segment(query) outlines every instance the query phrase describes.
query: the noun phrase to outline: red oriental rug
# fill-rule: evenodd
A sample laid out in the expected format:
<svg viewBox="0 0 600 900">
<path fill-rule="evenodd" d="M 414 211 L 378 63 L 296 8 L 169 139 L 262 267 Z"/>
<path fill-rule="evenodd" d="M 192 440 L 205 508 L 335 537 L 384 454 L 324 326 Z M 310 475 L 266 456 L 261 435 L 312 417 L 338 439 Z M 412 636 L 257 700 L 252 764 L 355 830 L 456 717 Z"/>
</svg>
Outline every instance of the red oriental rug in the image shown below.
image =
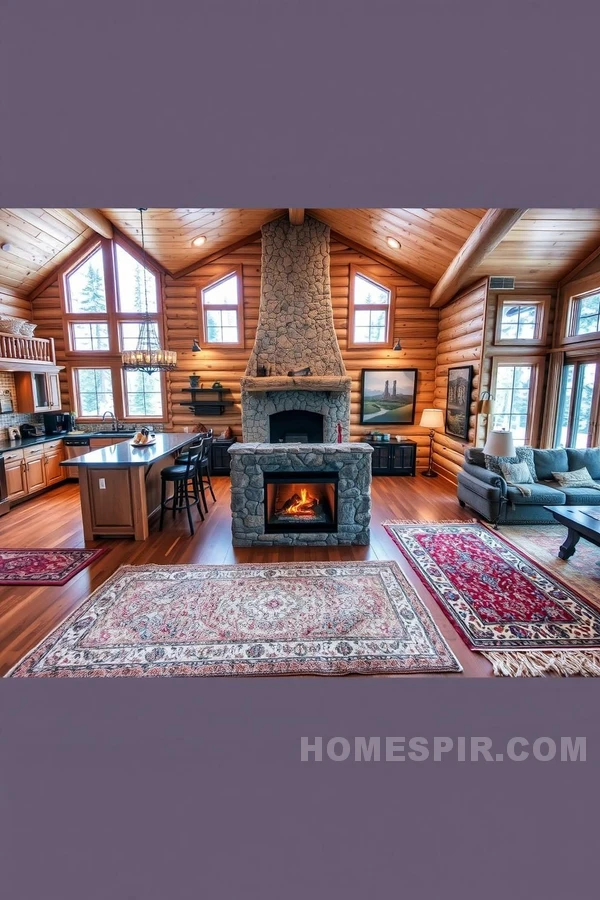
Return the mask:
<svg viewBox="0 0 600 900">
<path fill-rule="evenodd" d="M 63 585 L 100 556 L 107 552 L 105 548 L 93 550 L 83 549 L 61 549 L 0 549 L 0 585 L 24 586 L 45 585 Z"/>
<path fill-rule="evenodd" d="M 211 565 L 122 567 L 77 610 L 8 673 L 14 676 L 100 676 L 341 674 L 460 672 L 461 668 L 423 604 L 395 562 L 354 562 L 346 563 L 250 564 L 223 566 Z"/>
<path fill-rule="evenodd" d="M 386 529 L 470 648 L 481 652 L 493 663 L 495 675 L 539 675 L 549 672 L 565 675 L 600 675 L 600 609 L 570 588 L 492 530 L 480 525 L 464 523 L 419 524 L 387 523 Z"/>
</svg>

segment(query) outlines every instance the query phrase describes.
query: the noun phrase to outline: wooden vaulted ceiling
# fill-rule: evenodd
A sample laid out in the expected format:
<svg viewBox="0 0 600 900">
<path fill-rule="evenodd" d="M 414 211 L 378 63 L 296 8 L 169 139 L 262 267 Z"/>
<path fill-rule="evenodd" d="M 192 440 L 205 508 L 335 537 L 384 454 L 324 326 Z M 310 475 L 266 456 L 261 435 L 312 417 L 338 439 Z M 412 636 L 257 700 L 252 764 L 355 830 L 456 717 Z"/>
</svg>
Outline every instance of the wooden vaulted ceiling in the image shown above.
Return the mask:
<svg viewBox="0 0 600 900">
<path fill-rule="evenodd" d="M 486 209 L 430 208 L 348 209 L 322 208 L 305 211 L 329 225 L 334 233 L 344 236 L 352 246 L 392 263 L 424 284 L 435 285 L 485 220 Z M 10 244 L 10 251 L 0 251 L 0 291 L 22 298 L 29 296 L 62 262 L 96 233 L 110 233 L 113 226 L 139 245 L 141 241 L 138 210 L 107 208 L 100 210 L 40 209 L 0 209 L 0 244 Z M 528 209 L 469 274 L 472 279 L 489 274 L 514 275 L 521 286 L 556 284 L 600 245 L 600 209 Z M 287 213 L 287 209 L 229 209 L 187 208 L 163 209 L 149 208 L 143 216 L 147 252 L 170 273 L 177 274 L 258 233 L 263 224 Z M 200 235 L 206 235 L 205 244 L 197 248 L 191 241 Z M 401 248 L 391 249 L 386 238 L 396 238 Z"/>
</svg>

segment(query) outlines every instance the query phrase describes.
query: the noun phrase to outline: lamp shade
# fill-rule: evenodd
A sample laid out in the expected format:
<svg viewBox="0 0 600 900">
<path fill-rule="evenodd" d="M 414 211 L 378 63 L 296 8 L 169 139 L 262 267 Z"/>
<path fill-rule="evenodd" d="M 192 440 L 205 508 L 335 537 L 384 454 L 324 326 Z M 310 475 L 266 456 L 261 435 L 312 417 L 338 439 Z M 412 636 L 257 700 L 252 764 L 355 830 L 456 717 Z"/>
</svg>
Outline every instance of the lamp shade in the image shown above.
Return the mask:
<svg viewBox="0 0 600 900">
<path fill-rule="evenodd" d="M 491 456 L 511 457 L 515 457 L 515 449 L 512 432 L 500 430 L 492 430 L 488 435 L 484 448 L 484 453 Z"/>
<path fill-rule="evenodd" d="M 421 419 L 419 423 L 421 427 L 432 429 L 444 428 L 444 414 L 441 409 L 431 408 L 422 410 Z"/>
</svg>

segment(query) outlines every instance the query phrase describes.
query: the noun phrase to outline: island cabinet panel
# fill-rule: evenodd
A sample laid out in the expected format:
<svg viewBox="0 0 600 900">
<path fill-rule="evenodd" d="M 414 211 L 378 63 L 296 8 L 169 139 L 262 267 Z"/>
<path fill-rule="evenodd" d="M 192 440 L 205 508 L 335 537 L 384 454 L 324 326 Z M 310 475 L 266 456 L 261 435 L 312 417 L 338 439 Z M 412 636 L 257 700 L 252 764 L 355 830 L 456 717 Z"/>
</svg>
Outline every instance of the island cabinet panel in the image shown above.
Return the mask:
<svg viewBox="0 0 600 900">
<path fill-rule="evenodd" d="M 134 520 L 130 500 L 131 486 L 130 469 L 113 469 L 91 470 L 89 487 L 90 491 L 92 516 L 95 529 L 107 526 L 119 527 L 124 526 L 133 529 Z"/>
</svg>

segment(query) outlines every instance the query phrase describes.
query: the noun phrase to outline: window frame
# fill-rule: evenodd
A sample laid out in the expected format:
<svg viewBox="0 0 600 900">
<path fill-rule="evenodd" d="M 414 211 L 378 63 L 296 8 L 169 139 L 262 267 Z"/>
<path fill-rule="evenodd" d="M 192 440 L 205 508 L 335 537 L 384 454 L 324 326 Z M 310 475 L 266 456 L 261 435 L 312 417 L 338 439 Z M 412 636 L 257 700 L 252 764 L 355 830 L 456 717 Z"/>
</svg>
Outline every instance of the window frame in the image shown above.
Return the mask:
<svg viewBox="0 0 600 900">
<path fill-rule="evenodd" d="M 198 292 L 199 324 L 199 330 L 201 345 L 207 348 L 226 348 L 245 349 L 244 305 L 243 288 L 243 268 L 240 264 L 227 267 L 225 273 L 211 279 L 199 287 Z M 235 310 L 237 315 L 238 342 L 216 342 L 207 340 L 207 332 L 206 315 L 208 310 L 221 310 L 230 311 Z M 221 304 L 204 304 L 204 293 L 234 275 L 236 276 L 237 306 Z"/>
<path fill-rule="evenodd" d="M 593 332 L 577 334 L 574 330 L 578 317 L 578 313 L 581 303 L 586 297 L 600 294 L 600 283 L 598 286 L 594 288 L 582 291 L 578 291 L 569 295 L 567 305 L 566 325 L 564 338 L 565 342 L 581 342 L 597 340 L 600 335 L 600 315 L 598 329 Z"/>
<path fill-rule="evenodd" d="M 519 294 L 510 296 L 502 295 L 498 296 L 496 315 L 494 342 L 496 346 L 533 346 L 546 344 L 547 339 L 548 323 L 551 295 L 538 295 Z M 534 306 L 536 310 L 533 338 L 502 338 L 502 325 L 503 311 L 508 306 Z"/>
<path fill-rule="evenodd" d="M 591 406 L 590 425 L 588 435 L 588 447 L 596 447 L 600 439 L 600 352 L 596 350 L 583 353 L 576 351 L 572 354 L 566 355 L 563 363 L 557 396 L 556 415 L 553 438 L 553 445 L 557 442 L 559 427 L 558 415 L 560 410 L 560 397 L 565 370 L 567 366 L 573 365 L 573 384 L 569 403 L 566 447 L 572 447 L 574 419 L 574 414 L 577 398 L 577 389 L 580 365 L 595 363 L 596 368 Z"/>
<path fill-rule="evenodd" d="M 539 437 L 540 421 L 540 413 L 541 385 L 543 385 L 545 370 L 545 359 L 538 356 L 494 356 L 492 361 L 491 384 L 490 394 L 496 399 L 498 367 L 511 367 L 526 366 L 531 367 L 531 374 L 527 414 L 527 422 L 524 446 L 536 446 Z M 501 414 L 494 411 L 487 418 L 487 431 L 491 431 L 493 427 L 494 416 Z"/>
<path fill-rule="evenodd" d="M 394 329 L 396 305 L 396 289 L 394 284 L 386 278 L 375 277 L 368 273 L 367 268 L 350 264 L 350 271 L 347 346 L 348 350 L 369 348 L 378 349 L 391 349 L 394 341 Z M 386 329 L 386 339 L 382 342 L 359 342 L 354 340 L 355 328 L 355 318 L 356 310 L 368 309 L 373 310 L 383 310 L 387 312 Z M 357 304 L 355 300 L 355 281 L 357 275 L 390 293 L 389 305 L 379 304 Z"/>
<path fill-rule="evenodd" d="M 79 415 L 80 404 L 77 378 L 75 370 L 85 368 L 90 369 L 110 369 L 113 389 L 114 413 L 120 422 L 163 423 L 168 421 L 168 399 L 165 373 L 160 373 L 162 408 L 162 416 L 128 416 L 125 375 L 121 362 L 120 323 L 125 322 L 139 322 L 144 317 L 138 312 L 120 312 L 118 306 L 118 288 L 116 254 L 117 244 L 150 272 L 156 280 L 157 312 L 149 314 L 156 323 L 159 339 L 164 346 L 164 308 L 162 272 L 149 258 L 144 259 L 143 252 L 123 236 L 115 234 L 114 239 L 98 238 L 85 248 L 84 252 L 64 270 L 59 278 L 59 289 L 71 404 L 77 415 L 77 419 L 83 423 L 97 424 L 102 418 Z M 107 309 L 106 313 L 69 313 L 68 290 L 68 276 L 83 264 L 98 248 L 102 249 L 104 269 L 104 279 Z M 79 323 L 107 322 L 110 350 L 72 350 L 72 324 Z"/>
</svg>

